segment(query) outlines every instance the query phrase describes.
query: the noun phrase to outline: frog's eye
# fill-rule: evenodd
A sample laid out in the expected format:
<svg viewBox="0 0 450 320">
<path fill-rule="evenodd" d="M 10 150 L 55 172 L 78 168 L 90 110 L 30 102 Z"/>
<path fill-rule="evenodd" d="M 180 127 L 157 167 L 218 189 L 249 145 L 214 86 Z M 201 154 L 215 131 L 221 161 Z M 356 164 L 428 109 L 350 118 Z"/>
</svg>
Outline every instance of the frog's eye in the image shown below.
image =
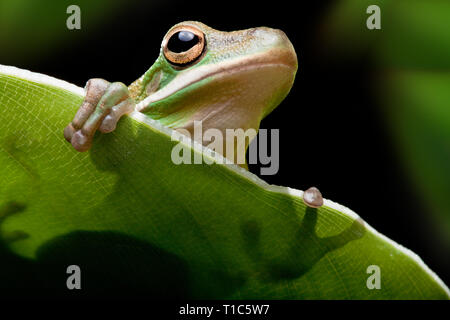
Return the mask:
<svg viewBox="0 0 450 320">
<path fill-rule="evenodd" d="M 205 38 L 203 32 L 198 29 L 191 26 L 180 26 L 171 30 L 164 39 L 162 45 L 165 58 L 171 63 L 177 66 L 186 66 L 198 60 L 205 50 Z"/>
</svg>

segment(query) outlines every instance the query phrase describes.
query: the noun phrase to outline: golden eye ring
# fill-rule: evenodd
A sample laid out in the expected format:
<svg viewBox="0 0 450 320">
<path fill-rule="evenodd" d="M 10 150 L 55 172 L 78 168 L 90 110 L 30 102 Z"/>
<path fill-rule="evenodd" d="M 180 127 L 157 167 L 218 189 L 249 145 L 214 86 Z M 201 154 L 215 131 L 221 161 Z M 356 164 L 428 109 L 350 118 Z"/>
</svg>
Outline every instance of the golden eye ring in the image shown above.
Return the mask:
<svg viewBox="0 0 450 320">
<path fill-rule="evenodd" d="M 181 25 L 172 29 L 165 37 L 162 44 L 163 52 L 166 59 L 175 66 L 181 66 L 181 67 L 190 65 L 198 60 L 202 56 L 205 51 L 206 45 L 205 37 L 202 31 L 192 26 L 185 25 Z"/>
</svg>

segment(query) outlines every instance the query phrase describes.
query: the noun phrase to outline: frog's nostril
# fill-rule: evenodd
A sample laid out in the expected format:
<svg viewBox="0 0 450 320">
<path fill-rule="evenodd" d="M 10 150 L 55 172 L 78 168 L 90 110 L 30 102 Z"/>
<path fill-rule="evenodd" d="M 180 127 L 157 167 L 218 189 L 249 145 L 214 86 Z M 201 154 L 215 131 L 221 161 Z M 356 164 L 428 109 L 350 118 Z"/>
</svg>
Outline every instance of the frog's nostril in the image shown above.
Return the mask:
<svg viewBox="0 0 450 320">
<path fill-rule="evenodd" d="M 285 51 L 290 52 L 295 56 L 295 51 L 292 44 L 286 34 L 282 30 L 263 27 L 259 28 L 255 28 L 254 33 L 254 38 L 258 39 L 259 45 L 269 48 L 278 48 Z"/>
<path fill-rule="evenodd" d="M 259 39 L 263 44 L 269 45 L 273 45 L 282 44 L 289 40 L 284 32 L 278 29 L 266 28 L 267 27 L 262 27 L 260 28 L 255 28 L 253 35 Z"/>
<path fill-rule="evenodd" d="M 255 35 L 258 34 L 259 43 L 263 46 L 272 50 L 273 59 L 274 58 L 278 57 L 279 61 L 280 61 L 287 65 L 292 66 L 296 71 L 298 62 L 295 50 L 292 44 L 287 36 L 283 31 L 278 29 L 264 28 L 259 28 L 255 31 Z"/>
</svg>

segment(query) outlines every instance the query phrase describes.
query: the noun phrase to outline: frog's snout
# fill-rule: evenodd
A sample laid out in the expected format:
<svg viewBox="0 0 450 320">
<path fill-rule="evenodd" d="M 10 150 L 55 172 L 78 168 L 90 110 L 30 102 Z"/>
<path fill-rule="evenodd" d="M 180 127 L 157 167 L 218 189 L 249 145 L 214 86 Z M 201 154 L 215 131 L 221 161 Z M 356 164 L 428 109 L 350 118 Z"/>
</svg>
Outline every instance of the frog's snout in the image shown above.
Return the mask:
<svg viewBox="0 0 450 320">
<path fill-rule="evenodd" d="M 257 40 L 260 46 L 269 49 L 273 60 L 284 64 L 293 68 L 296 72 L 298 65 L 297 56 L 294 48 L 286 33 L 279 29 L 275 29 L 266 27 L 259 27 L 252 30 L 253 35 Z"/>
</svg>

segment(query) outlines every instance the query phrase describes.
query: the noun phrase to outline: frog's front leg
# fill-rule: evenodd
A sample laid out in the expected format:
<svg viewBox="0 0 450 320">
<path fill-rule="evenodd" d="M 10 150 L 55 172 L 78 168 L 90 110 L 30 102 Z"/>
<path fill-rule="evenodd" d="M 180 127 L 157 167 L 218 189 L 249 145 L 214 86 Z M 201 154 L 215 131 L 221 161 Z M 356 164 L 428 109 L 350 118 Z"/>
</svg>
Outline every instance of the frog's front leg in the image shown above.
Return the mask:
<svg viewBox="0 0 450 320">
<path fill-rule="evenodd" d="M 71 123 L 64 129 L 64 136 L 69 143 L 78 151 L 83 152 L 88 150 L 91 146 L 95 132 L 99 130 L 104 133 L 111 132 L 115 130 L 118 120 L 125 114 L 132 112 L 135 108 L 135 102 L 130 96 L 127 88 L 123 83 L 117 82 L 111 83 L 102 79 L 90 79 L 87 83 L 85 88 L 86 94 L 83 102 Z"/>
</svg>

